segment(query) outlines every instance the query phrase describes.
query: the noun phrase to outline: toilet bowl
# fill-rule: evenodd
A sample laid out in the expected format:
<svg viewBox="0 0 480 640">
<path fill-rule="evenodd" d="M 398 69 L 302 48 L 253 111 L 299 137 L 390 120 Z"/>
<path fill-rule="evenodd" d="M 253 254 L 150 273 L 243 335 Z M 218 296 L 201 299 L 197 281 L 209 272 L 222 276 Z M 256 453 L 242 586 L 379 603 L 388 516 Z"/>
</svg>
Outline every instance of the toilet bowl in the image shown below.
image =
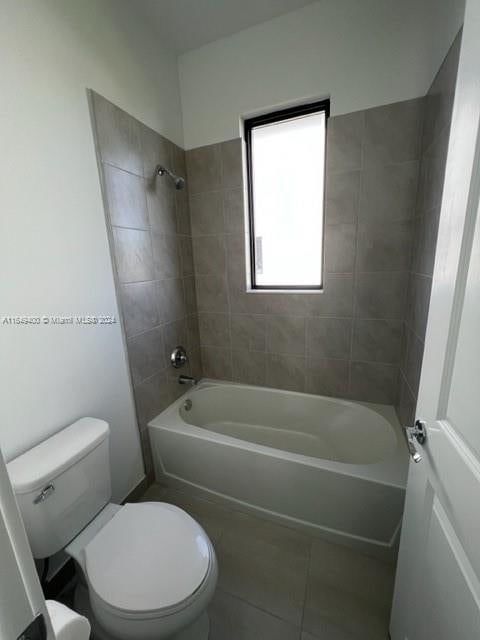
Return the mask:
<svg viewBox="0 0 480 640">
<path fill-rule="evenodd" d="M 177 638 L 181 629 L 186 639 L 190 627 L 198 628 L 200 623 L 205 630 L 203 636 L 196 630 L 194 638 L 208 638 L 208 619 L 198 622 L 213 594 L 217 579 L 217 562 L 210 540 L 198 523 L 182 510 L 172 505 L 156 502 L 152 503 L 128 504 L 122 507 L 109 504 L 82 535 L 64 549 L 76 562 L 83 576 L 82 587 L 88 591 L 90 609 L 104 636 L 98 640 L 114 638 L 120 640 Z"/>
<path fill-rule="evenodd" d="M 24 521 L 34 557 L 45 558 L 63 549 L 75 560 L 80 581 L 75 594 L 75 608 L 90 619 L 94 640 L 208 640 L 209 626 L 206 610 L 215 590 L 218 571 L 214 549 L 206 533 L 198 523 L 180 508 L 166 503 L 152 502 L 118 505 L 109 502 L 111 493 L 108 457 L 108 425 L 103 421 L 85 417 L 9 463 L 8 469 Z"/>
</svg>

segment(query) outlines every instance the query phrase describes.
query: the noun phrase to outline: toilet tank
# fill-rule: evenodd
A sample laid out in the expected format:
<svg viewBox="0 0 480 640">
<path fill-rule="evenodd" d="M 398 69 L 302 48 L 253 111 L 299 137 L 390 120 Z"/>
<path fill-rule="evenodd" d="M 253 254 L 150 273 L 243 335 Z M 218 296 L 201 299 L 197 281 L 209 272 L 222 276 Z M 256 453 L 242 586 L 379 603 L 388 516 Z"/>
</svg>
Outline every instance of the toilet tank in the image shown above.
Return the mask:
<svg viewBox="0 0 480 640">
<path fill-rule="evenodd" d="M 81 531 L 110 500 L 111 492 L 108 437 L 110 428 L 105 421 L 93 418 L 82 418 L 16 458 L 7 464 L 9 475 L 23 519 L 34 558 L 45 558 L 61 550 Z"/>
</svg>

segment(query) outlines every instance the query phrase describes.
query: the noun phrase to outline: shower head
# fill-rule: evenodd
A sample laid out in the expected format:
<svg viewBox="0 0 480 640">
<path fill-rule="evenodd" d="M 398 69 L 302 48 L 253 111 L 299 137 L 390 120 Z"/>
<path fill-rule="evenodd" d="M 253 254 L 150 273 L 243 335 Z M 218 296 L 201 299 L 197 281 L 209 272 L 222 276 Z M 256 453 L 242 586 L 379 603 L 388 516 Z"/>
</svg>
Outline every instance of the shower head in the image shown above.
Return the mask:
<svg viewBox="0 0 480 640">
<path fill-rule="evenodd" d="M 179 176 L 175 176 L 174 181 L 175 188 L 178 190 L 183 190 L 185 186 L 185 180 L 183 177 Z"/>
<path fill-rule="evenodd" d="M 185 186 L 185 179 L 182 177 L 175 174 L 166 168 L 161 165 L 157 165 L 155 169 L 154 175 L 164 176 L 166 175 L 172 179 L 177 190 L 182 190 Z"/>
</svg>

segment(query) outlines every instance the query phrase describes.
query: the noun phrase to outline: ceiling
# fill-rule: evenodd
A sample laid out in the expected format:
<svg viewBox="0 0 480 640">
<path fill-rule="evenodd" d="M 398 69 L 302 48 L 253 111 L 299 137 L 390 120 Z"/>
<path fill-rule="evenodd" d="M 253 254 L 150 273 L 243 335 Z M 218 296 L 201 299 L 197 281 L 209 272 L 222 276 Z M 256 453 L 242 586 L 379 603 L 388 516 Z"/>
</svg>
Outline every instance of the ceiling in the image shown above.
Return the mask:
<svg viewBox="0 0 480 640">
<path fill-rule="evenodd" d="M 148 20 L 153 23 L 165 45 L 179 54 L 198 47 L 270 19 L 311 4 L 313 0 L 136 0 L 136 4 L 145 14 Z"/>
</svg>

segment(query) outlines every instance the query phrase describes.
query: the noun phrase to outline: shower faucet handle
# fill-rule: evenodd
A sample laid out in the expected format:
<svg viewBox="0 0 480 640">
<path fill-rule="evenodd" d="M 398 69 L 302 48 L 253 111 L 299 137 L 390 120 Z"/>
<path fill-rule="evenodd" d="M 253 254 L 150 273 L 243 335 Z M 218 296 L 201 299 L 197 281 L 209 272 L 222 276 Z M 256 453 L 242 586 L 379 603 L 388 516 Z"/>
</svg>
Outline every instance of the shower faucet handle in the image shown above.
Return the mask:
<svg viewBox="0 0 480 640">
<path fill-rule="evenodd" d="M 174 368 L 180 368 L 184 366 L 188 361 L 188 357 L 186 351 L 183 346 L 179 345 L 172 351 L 170 359 L 171 363 Z"/>
</svg>

